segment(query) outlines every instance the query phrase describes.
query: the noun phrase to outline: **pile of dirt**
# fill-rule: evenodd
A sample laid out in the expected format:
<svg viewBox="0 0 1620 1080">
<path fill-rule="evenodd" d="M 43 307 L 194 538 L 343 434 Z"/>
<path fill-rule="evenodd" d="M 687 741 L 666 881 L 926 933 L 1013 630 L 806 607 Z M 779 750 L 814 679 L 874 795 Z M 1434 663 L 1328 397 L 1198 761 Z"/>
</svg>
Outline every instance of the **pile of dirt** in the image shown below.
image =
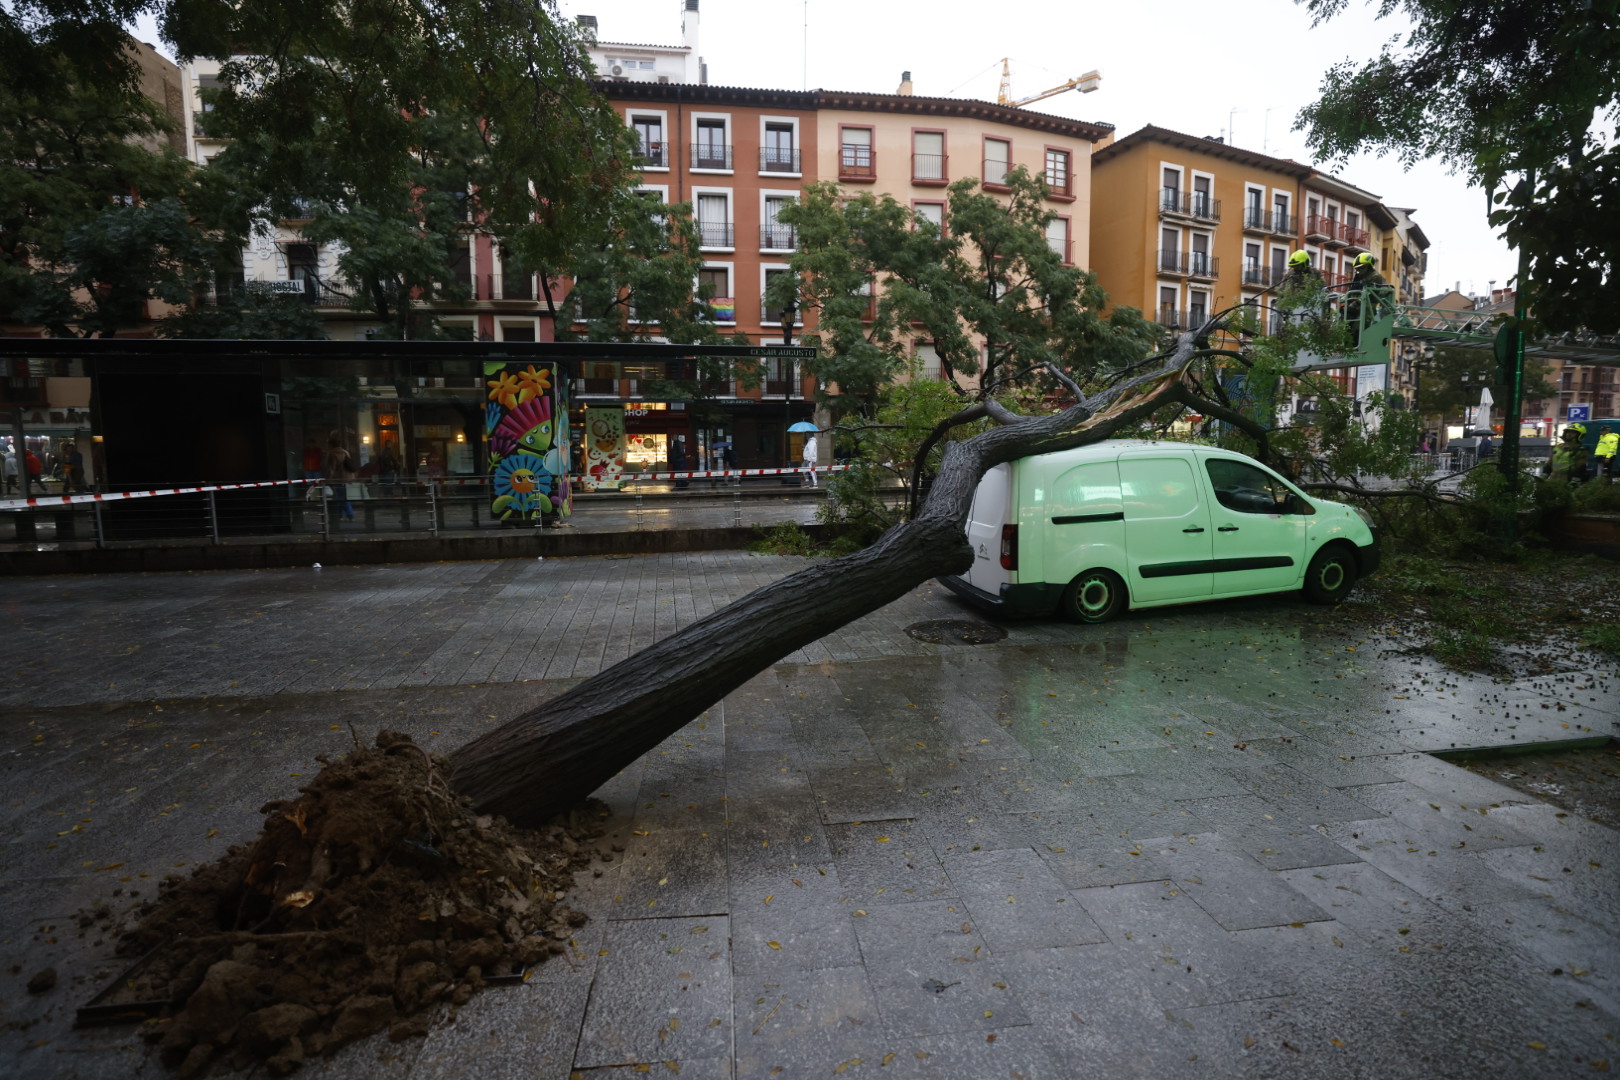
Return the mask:
<svg viewBox="0 0 1620 1080">
<path fill-rule="evenodd" d="M 125 956 L 151 954 L 120 991 L 136 999 L 173 1001 L 173 1012 L 150 1030 L 165 1063 L 189 1077 L 213 1065 L 236 1069 L 260 1061 L 276 1076 L 384 1028 L 396 1042 L 426 1032 L 432 1005 L 464 1003 L 492 977 L 511 977 L 557 952 L 584 917 L 553 902 L 592 856 L 600 808 L 585 807 L 536 832 L 517 830 L 498 818 L 476 815 L 445 783 L 446 768 L 402 733 L 382 732 L 371 747 L 328 762 L 295 800 L 267 803 L 261 835 L 184 879 L 171 879 L 119 946 Z"/>
</svg>

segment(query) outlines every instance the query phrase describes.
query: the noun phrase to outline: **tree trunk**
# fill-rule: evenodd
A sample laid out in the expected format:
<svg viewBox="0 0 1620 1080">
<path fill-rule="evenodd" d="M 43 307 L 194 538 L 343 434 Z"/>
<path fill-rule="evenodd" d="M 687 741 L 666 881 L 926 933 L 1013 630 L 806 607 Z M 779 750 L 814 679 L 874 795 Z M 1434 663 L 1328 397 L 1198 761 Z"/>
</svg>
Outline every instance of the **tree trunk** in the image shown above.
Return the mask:
<svg viewBox="0 0 1620 1080">
<path fill-rule="evenodd" d="M 1158 367 L 1053 416 L 1020 418 L 992 404 L 988 410 L 1004 425 L 962 442 L 948 444 L 931 492 L 915 518 L 886 532 L 874 545 L 851 555 L 821 563 L 759 589 L 461 747 L 452 755 L 454 787 L 484 812 L 501 814 L 517 824 L 535 825 L 581 799 L 689 721 L 785 655 L 894 600 L 935 576 L 965 571 L 973 557 L 963 527 L 977 483 L 988 469 L 1009 460 L 1100 441 L 1180 395 L 1182 373 L 1195 353 L 1190 333 Z"/>
</svg>

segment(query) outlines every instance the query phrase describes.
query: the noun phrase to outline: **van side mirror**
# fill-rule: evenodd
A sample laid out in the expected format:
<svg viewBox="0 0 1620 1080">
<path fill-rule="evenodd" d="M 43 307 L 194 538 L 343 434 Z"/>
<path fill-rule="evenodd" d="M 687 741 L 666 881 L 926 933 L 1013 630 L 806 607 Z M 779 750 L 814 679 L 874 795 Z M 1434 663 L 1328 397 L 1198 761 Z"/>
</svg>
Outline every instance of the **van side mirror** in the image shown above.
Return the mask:
<svg viewBox="0 0 1620 1080">
<path fill-rule="evenodd" d="M 1307 516 L 1314 514 L 1314 506 L 1302 496 L 1291 492 L 1287 497 L 1283 511 L 1286 514 Z"/>
</svg>

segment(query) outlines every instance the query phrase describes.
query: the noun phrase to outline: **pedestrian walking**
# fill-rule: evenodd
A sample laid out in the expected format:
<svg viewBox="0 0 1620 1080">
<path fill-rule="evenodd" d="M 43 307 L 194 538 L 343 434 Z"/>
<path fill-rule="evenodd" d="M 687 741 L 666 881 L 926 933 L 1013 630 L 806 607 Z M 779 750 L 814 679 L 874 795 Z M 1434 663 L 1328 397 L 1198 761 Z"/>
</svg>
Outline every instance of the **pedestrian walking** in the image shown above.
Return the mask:
<svg viewBox="0 0 1620 1080">
<path fill-rule="evenodd" d="M 818 458 L 817 436 L 812 433 L 806 437 L 803 449 L 803 465 L 808 477 L 808 483 L 810 487 L 818 487 L 817 478 L 815 470 Z"/>
<path fill-rule="evenodd" d="M 672 472 L 679 474 L 688 472 L 688 458 L 683 436 L 675 436 L 670 444 L 669 459 Z M 679 476 L 675 479 L 674 486 L 676 490 L 688 489 L 690 485 L 690 478 L 683 476 Z"/>
<path fill-rule="evenodd" d="M 20 488 L 19 471 L 16 453 L 12 451 L 8 451 L 5 456 L 4 463 L 4 491 L 9 493 Z"/>
<path fill-rule="evenodd" d="M 334 434 L 329 440 L 323 463 L 323 474 L 333 499 L 341 499 L 340 514 L 346 520 L 352 520 L 355 516 L 350 494 L 349 483 L 354 477 L 356 470 L 352 459 L 342 442 L 340 437 Z"/>
<path fill-rule="evenodd" d="M 82 492 L 87 490 L 84 480 L 84 462 L 82 453 L 79 451 L 75 442 L 69 441 L 63 445 L 62 453 L 63 465 L 63 493 Z"/>
</svg>

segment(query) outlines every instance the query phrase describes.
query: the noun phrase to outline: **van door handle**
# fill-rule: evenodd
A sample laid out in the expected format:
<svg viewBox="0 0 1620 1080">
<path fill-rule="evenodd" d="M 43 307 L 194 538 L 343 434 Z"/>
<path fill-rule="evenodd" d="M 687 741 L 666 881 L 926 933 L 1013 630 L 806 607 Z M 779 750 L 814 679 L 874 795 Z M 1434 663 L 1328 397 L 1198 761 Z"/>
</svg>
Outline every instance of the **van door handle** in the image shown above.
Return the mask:
<svg viewBox="0 0 1620 1080">
<path fill-rule="evenodd" d="M 1223 532 L 1227 532 L 1238 531 L 1240 527 L 1228 525 L 1230 526 L 1224 526 L 1218 527 L 1218 531 Z"/>
<path fill-rule="evenodd" d="M 1205 531 L 1202 527 L 1195 527 L 1193 528 L 1187 528 L 1182 531 L 1185 533 L 1201 533 Z"/>
</svg>

